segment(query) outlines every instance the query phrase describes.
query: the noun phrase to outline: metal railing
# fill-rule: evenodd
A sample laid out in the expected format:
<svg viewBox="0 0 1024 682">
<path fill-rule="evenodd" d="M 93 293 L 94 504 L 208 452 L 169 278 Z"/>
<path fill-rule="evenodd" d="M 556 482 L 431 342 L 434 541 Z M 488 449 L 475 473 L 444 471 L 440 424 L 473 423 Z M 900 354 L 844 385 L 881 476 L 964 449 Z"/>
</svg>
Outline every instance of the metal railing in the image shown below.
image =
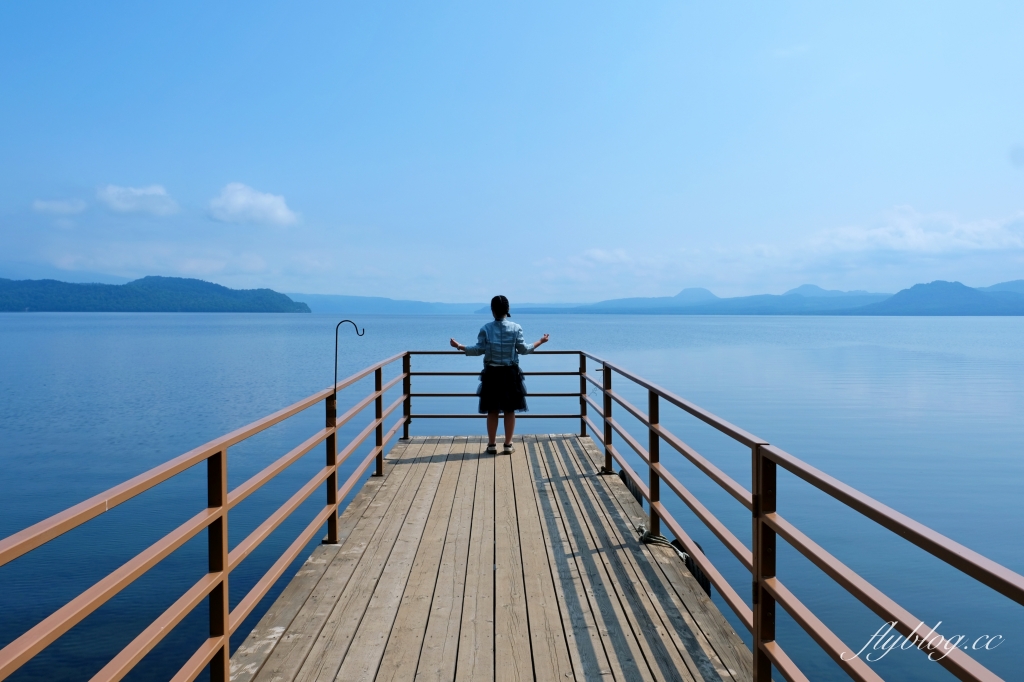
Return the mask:
<svg viewBox="0 0 1024 682">
<path fill-rule="evenodd" d="M 479 418 L 482 414 L 412 413 L 413 398 L 474 397 L 476 393 L 412 392 L 413 376 L 455 377 L 477 376 L 477 372 L 412 371 L 413 355 L 463 355 L 455 351 L 407 351 L 382 361 L 292 405 L 208 443 L 0 541 L 1 566 L 206 460 L 207 468 L 207 507 L 0 650 L 0 680 L 4 679 L 182 545 L 206 528 L 209 542 L 209 571 L 92 678 L 96 680 L 120 680 L 205 598 L 210 600 L 209 637 L 172 679 L 176 682 L 195 679 L 209 664 L 212 682 L 229 680 L 230 637 L 302 551 L 326 524 L 326 543 L 337 543 L 339 505 L 375 462 L 375 475 L 382 475 L 384 447 L 401 427 L 406 439 L 413 419 Z M 775 541 L 780 536 L 846 590 L 907 637 L 920 621 L 781 517 L 776 510 L 776 473 L 779 466 L 872 520 L 1017 603 L 1024 604 L 1024 577 L 925 527 L 758 438 L 650 382 L 596 356 L 582 351 L 539 351 L 544 355 L 577 355 L 580 363 L 574 371 L 524 372 L 528 376 L 577 376 L 579 391 L 530 393 L 530 397 L 577 397 L 579 413 L 561 414 L 527 413 L 519 417 L 580 419 L 580 436 L 590 428 L 604 447 L 604 471 L 611 474 L 615 460 L 649 505 L 651 534 L 658 534 L 663 524 L 676 538 L 753 636 L 754 682 L 770 682 L 772 664 L 790 682 L 807 680 L 775 640 L 775 604 L 781 605 L 854 680 L 880 680 L 861 659 L 841 656 L 850 649 L 777 579 Z M 227 449 L 324 401 L 325 427 L 230 492 L 227 488 Z M 325 466 L 230 552 L 227 512 L 323 442 L 326 446 Z M 751 449 L 751 491 L 745 488 L 661 425 L 661 402 L 677 407 Z M 317 489 L 326 486 L 326 504 L 233 610 L 228 607 L 228 575 Z M 661 442 L 682 455 L 751 512 L 753 546 L 749 549 L 662 465 Z M 663 505 L 662 483 L 698 517 L 752 575 L 752 610 Z M 956 647 L 939 662 L 963 681 L 1000 679 Z M 375 390 L 338 417 L 336 393 L 373 374 Z M 339 452 L 337 431 L 373 403 L 374 419 Z M 615 373 L 648 392 L 647 412 L 638 409 L 612 388 Z M 373 432 L 374 446 L 339 488 L 338 469 Z M 648 430 L 646 449 L 612 414 L 616 403 Z M 647 481 L 643 480 L 615 447 L 614 432 L 648 465 Z M 401 359 L 402 372 L 385 384 L 382 370 Z M 384 395 L 402 381 L 402 395 L 385 408 Z M 402 414 L 386 433 L 385 420 L 401 405 Z M 600 379 L 587 372 L 587 358 L 600 365 Z M 603 394 L 600 405 L 588 395 L 588 382 Z M 601 422 L 600 426 L 588 415 L 588 405 Z"/>
<path fill-rule="evenodd" d="M 0 565 L 4 565 L 206 460 L 208 506 L 0 650 L 0 680 L 4 679 L 205 528 L 209 537 L 208 572 L 158 617 L 91 679 L 106 682 L 121 679 L 203 600 L 209 598 L 209 636 L 172 679 L 177 682 L 195 679 L 208 665 L 212 682 L 226 682 L 230 676 L 230 637 L 302 551 L 326 525 L 328 543 L 338 542 L 338 505 L 358 483 L 371 464 L 376 463 L 375 474 L 382 474 L 384 446 L 408 420 L 409 371 L 384 384 L 382 369 L 400 359 L 408 367 L 408 353 L 386 359 L 292 405 L 201 446 L 0 541 Z M 326 426 L 229 493 L 227 449 L 324 401 Z M 244 539 L 229 552 L 227 512 L 322 443 L 326 443 L 326 465 Z M 230 573 L 315 491 L 326 485 L 326 504 L 234 609 L 229 609 L 228 584 Z M 336 412 L 336 393 L 373 373 L 375 390 L 339 417 Z M 338 453 L 337 439 L 338 430 L 373 402 L 375 418 Z M 339 468 L 373 432 L 376 444 L 339 489 L 337 479 Z M 403 380 L 403 396 L 385 408 L 383 396 Z M 404 403 L 407 409 L 387 433 L 383 432 L 385 419 Z"/>
<path fill-rule="evenodd" d="M 753 682 L 770 682 L 772 664 L 790 682 L 808 679 L 777 643 L 775 635 L 775 607 L 778 603 L 851 678 L 861 681 L 882 680 L 863 660 L 849 654 L 853 651 L 780 581 L 776 574 L 776 541 L 779 536 L 886 622 L 895 622 L 894 629 L 909 639 L 921 621 L 805 535 L 777 512 L 777 470 L 780 466 L 812 486 L 1018 604 L 1024 605 L 1024 577 L 990 560 L 831 477 L 786 452 L 621 367 L 583 351 L 580 358 L 589 358 L 601 365 L 600 379 L 586 373 L 585 360 L 581 360 L 581 377 L 602 392 L 602 406 L 585 394 L 582 398 L 603 422 L 600 426 L 585 415 L 583 420 L 599 437 L 604 447 L 604 469 L 609 473 L 615 460 L 649 504 L 651 533 L 658 534 L 664 523 L 753 636 Z M 661 402 L 677 407 L 751 450 L 751 489 L 749 491 L 660 424 Z M 662 465 L 661 450 L 662 441 L 684 457 L 752 513 L 752 548 L 748 548 Z M 694 513 L 752 575 L 752 610 L 742 599 L 662 503 L 662 483 Z M 946 654 L 939 663 L 961 680 L 992 681 L 1001 679 L 960 649 L 943 639 L 932 642 Z M 646 414 L 613 389 L 613 375 L 617 374 L 648 393 L 648 408 Z M 646 449 L 612 416 L 614 402 L 642 424 L 649 436 Z M 645 483 L 614 446 L 613 431 L 648 465 L 648 479 Z"/>
<path fill-rule="evenodd" d="M 580 400 L 581 412 L 568 414 L 534 413 L 530 412 L 517 414 L 517 418 L 536 419 L 580 419 L 585 413 L 585 405 L 582 401 L 582 397 L 585 392 L 585 382 L 581 379 L 579 392 L 530 392 L 529 398 L 544 397 L 575 397 Z M 407 412 L 410 419 L 450 419 L 483 418 L 487 415 L 475 413 L 428 413 L 414 414 Z M 451 371 L 409 371 L 410 377 L 418 376 L 431 377 L 478 377 L 481 372 Z M 431 392 L 410 393 L 410 399 L 416 397 L 444 398 L 467 397 L 477 397 L 477 393 Z M 582 376 L 583 369 L 575 371 L 523 371 L 524 376 Z M 464 356 L 462 351 L 408 351 L 407 356 Z M 531 355 L 576 355 L 582 357 L 579 351 L 566 350 L 562 351 L 536 351 Z M 408 438 L 408 428 L 404 434 Z M 411 367 L 407 362 L 406 367 Z"/>
</svg>

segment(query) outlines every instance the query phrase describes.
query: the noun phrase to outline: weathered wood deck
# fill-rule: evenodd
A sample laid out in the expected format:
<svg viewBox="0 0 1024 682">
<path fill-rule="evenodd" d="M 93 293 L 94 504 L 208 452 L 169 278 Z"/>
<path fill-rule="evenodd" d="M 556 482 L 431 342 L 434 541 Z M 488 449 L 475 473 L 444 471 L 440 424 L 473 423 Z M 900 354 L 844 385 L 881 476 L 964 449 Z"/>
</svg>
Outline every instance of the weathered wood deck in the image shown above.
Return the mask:
<svg viewBox="0 0 1024 682">
<path fill-rule="evenodd" d="M 398 443 L 387 457 L 384 477 L 371 478 L 340 518 L 338 545 L 318 547 L 232 658 L 232 681 L 264 681 L 461 679 L 468 680 L 751 680 L 751 654 L 670 548 L 640 544 L 633 529 L 647 517 L 618 477 L 596 475 L 602 457 L 588 437 L 539 435 L 518 438 L 514 455 L 484 455 L 485 441 L 475 437 L 422 437 Z"/>
</svg>

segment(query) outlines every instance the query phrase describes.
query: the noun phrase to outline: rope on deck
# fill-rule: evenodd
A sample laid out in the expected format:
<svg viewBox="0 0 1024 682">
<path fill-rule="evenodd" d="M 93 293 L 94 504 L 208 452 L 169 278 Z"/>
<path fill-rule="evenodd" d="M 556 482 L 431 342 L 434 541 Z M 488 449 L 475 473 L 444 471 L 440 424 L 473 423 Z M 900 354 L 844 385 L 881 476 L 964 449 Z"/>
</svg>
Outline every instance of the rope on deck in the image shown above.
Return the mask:
<svg viewBox="0 0 1024 682">
<path fill-rule="evenodd" d="M 644 523 L 640 523 L 635 529 L 639 536 L 639 541 L 644 544 L 654 544 L 669 547 L 674 550 L 707 595 L 711 597 L 711 586 L 710 581 L 688 554 L 681 547 L 678 540 L 669 541 L 665 536 L 651 534 Z M 703 552 L 702 547 L 694 541 L 698 549 Z"/>
</svg>

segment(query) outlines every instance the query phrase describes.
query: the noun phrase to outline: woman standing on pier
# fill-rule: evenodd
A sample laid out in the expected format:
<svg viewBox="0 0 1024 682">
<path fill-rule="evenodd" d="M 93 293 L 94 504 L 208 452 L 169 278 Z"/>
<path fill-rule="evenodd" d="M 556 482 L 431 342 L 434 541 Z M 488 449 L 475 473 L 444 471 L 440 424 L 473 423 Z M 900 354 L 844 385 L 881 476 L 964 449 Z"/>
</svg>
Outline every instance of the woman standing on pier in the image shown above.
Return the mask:
<svg viewBox="0 0 1024 682">
<path fill-rule="evenodd" d="M 512 438 L 515 426 L 515 411 L 526 411 L 526 389 L 523 375 L 518 364 L 518 355 L 530 353 L 549 340 L 549 334 L 545 334 L 531 346 L 526 344 L 521 326 L 507 319 L 510 315 L 508 298 L 500 295 L 492 298 L 490 306 L 495 320 L 484 325 L 479 331 L 476 346 L 463 346 L 452 337 L 449 344 L 469 356 L 484 355 L 484 368 L 481 374 L 479 413 L 487 414 L 488 454 L 497 454 L 496 437 L 500 411 L 504 413 L 505 438 L 503 452 L 507 454 L 513 452 Z"/>
</svg>

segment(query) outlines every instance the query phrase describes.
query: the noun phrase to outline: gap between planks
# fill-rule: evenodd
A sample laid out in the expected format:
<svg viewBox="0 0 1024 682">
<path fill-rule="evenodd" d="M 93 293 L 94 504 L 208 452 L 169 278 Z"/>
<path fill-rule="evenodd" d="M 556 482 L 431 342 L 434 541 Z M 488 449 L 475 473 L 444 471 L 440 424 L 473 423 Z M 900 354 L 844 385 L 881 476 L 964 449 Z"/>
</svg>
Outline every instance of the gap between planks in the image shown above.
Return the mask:
<svg viewBox="0 0 1024 682">
<path fill-rule="evenodd" d="M 342 545 L 318 548 L 232 658 L 232 682 L 299 680 L 526 680 L 609 679 L 749 680 L 749 652 L 674 555 L 662 548 L 640 545 L 632 533 L 639 507 L 617 477 L 597 476 L 594 461 L 599 454 L 590 439 L 569 435 L 518 436 L 514 455 L 485 456 L 481 437 L 430 437 L 397 444 L 386 459 L 385 477 L 369 481 L 346 508 L 339 523 Z"/>
</svg>

